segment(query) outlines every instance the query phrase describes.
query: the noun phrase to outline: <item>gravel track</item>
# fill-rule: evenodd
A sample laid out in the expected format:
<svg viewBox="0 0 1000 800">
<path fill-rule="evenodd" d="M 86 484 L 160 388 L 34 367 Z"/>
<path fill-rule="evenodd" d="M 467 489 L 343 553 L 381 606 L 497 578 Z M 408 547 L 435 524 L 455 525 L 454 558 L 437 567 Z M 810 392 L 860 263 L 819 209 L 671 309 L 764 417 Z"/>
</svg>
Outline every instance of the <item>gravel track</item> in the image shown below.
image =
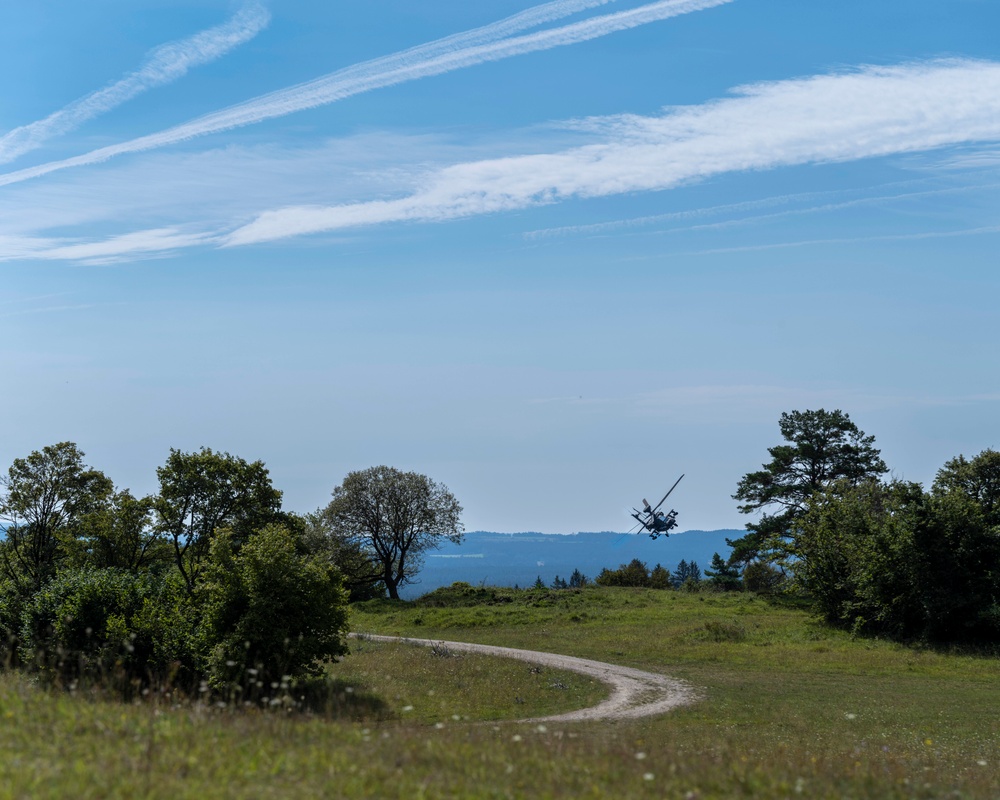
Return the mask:
<svg viewBox="0 0 1000 800">
<path fill-rule="evenodd" d="M 366 634 L 351 634 L 357 638 L 371 641 L 398 642 L 424 646 L 442 646 L 456 652 L 469 652 L 516 659 L 549 667 L 571 671 L 590 676 L 610 686 L 612 691 L 609 697 L 598 705 L 562 714 L 523 720 L 534 722 L 561 722 L 595 720 L 617 720 L 659 715 L 679 707 L 692 704 L 700 699 L 700 695 L 690 684 L 664 675 L 587 659 L 529 650 L 459 642 Z"/>
</svg>

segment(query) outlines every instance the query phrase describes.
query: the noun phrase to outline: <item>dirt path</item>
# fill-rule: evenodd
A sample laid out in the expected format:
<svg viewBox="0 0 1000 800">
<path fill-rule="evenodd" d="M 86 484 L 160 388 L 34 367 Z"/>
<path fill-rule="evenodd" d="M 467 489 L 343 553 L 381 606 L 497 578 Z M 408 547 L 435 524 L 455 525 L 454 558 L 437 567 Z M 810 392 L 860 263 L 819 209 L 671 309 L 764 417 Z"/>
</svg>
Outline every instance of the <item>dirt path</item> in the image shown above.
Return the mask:
<svg viewBox="0 0 1000 800">
<path fill-rule="evenodd" d="M 662 714 L 678 707 L 691 704 L 700 699 L 697 691 L 687 683 L 662 675 L 627 667 L 574 657 L 542 652 L 494 646 L 437 640 L 362 634 L 357 637 L 373 641 L 400 642 L 426 646 L 439 645 L 457 652 L 477 653 L 517 659 L 546 666 L 575 672 L 595 678 L 611 686 L 611 696 L 596 706 L 562 714 L 525 720 L 559 722 L 590 720 L 626 719 Z"/>
</svg>

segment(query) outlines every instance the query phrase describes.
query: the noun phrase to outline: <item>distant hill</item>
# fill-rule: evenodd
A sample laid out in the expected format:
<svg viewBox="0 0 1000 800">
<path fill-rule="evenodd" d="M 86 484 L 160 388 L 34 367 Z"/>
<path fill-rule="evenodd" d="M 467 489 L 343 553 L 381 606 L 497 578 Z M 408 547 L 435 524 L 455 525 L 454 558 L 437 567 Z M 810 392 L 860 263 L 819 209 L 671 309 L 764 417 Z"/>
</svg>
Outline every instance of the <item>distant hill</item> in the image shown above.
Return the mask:
<svg viewBox="0 0 1000 800">
<path fill-rule="evenodd" d="M 548 586 L 557 575 L 566 580 L 576 568 L 593 580 L 603 567 L 615 568 L 638 557 L 652 568 L 658 563 L 673 571 L 681 560 L 694 561 L 703 569 L 709 566 L 714 551 L 727 558 L 730 550 L 725 540 L 745 535 L 744 530 L 718 530 L 713 531 L 686 531 L 653 540 L 647 535 L 604 532 L 568 534 L 469 532 L 461 545 L 447 544 L 439 550 L 429 552 L 415 584 L 406 587 L 400 592 L 403 599 L 410 599 L 456 581 L 465 581 L 474 585 L 531 586 L 539 576 Z"/>
</svg>

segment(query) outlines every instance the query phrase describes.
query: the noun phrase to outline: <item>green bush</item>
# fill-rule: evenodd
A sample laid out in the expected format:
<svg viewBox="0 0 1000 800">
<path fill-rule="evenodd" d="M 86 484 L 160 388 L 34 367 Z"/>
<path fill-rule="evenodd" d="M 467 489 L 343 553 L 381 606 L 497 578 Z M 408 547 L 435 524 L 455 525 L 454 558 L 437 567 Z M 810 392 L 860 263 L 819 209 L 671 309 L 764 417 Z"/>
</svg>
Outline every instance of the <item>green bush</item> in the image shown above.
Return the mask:
<svg viewBox="0 0 1000 800">
<path fill-rule="evenodd" d="M 6 667 L 13 666 L 17 661 L 17 643 L 23 599 L 21 595 L 11 583 L 0 577 L 0 667 Z"/>
<path fill-rule="evenodd" d="M 639 559 L 634 559 L 628 564 L 623 564 L 616 570 L 604 568 L 594 581 L 601 586 L 638 587 L 650 587 L 650 572 L 648 566 Z"/>
<path fill-rule="evenodd" d="M 33 665 L 49 678 L 67 681 L 85 677 L 107 680 L 118 678 L 142 683 L 165 679 L 173 670 L 173 661 L 189 660 L 185 634 L 191 626 L 184 614 L 169 614 L 177 605 L 171 602 L 172 592 L 167 582 L 148 574 L 137 575 L 124 570 L 84 568 L 62 572 L 46 584 L 26 602 L 21 613 L 19 650 L 22 662 Z"/>
<path fill-rule="evenodd" d="M 202 583 L 197 593 L 203 613 L 198 639 L 201 664 L 209 685 L 218 690 L 262 690 L 267 695 L 272 685 L 321 674 L 323 661 L 346 653 L 347 597 L 338 571 L 329 564 L 301 552 L 296 534 L 284 526 L 273 524 L 252 533 L 239 550 L 235 550 L 231 531 L 216 532 Z"/>
<path fill-rule="evenodd" d="M 450 586 L 440 587 L 420 597 L 413 602 L 417 605 L 423 607 L 466 607 L 470 605 L 490 605 L 512 603 L 514 590 L 504 587 L 482 586 L 477 587 L 463 581 L 453 582 Z"/>
</svg>

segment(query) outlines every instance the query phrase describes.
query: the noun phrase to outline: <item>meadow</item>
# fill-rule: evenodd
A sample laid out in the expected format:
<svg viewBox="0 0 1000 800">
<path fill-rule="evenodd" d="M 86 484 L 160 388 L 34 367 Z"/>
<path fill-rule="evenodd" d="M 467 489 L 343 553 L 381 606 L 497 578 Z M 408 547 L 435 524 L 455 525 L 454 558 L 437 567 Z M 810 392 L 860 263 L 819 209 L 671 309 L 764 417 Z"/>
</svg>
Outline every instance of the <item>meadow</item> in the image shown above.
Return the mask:
<svg viewBox="0 0 1000 800">
<path fill-rule="evenodd" d="M 562 653 L 662 672 L 697 686 L 701 702 L 660 717 L 624 721 L 548 724 L 516 721 L 598 703 L 606 688 L 581 676 L 505 660 L 400 644 L 352 641 L 352 653 L 330 667 L 331 693 L 322 711 L 242 709 L 159 696 L 130 704 L 114 703 L 90 692 L 44 691 L 11 672 L 0 676 L 0 797 L 473 797 L 664 797 L 675 798 L 758 797 L 984 798 L 1000 796 L 1000 660 L 995 653 L 938 650 L 852 636 L 825 626 L 796 604 L 737 594 L 607 588 L 520 591 L 463 586 L 439 590 L 414 602 L 371 601 L 353 606 L 350 625 L 355 631 L 492 644 Z"/>
</svg>

